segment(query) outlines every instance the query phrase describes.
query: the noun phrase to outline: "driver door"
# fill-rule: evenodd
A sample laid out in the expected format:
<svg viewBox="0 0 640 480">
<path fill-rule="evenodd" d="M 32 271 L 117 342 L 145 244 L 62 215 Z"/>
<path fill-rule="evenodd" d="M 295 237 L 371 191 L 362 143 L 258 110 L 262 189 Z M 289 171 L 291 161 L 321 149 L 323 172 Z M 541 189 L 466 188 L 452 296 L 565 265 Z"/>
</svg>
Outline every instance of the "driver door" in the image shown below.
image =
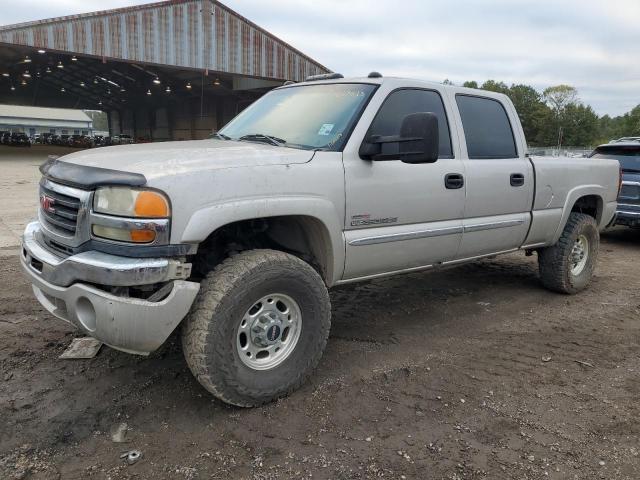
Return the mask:
<svg viewBox="0 0 640 480">
<path fill-rule="evenodd" d="M 441 92 L 437 90 L 411 88 L 392 91 L 383 102 L 364 138 L 374 135 L 390 136 L 399 134 L 402 121 L 406 115 L 419 112 L 431 112 L 437 116 L 439 128 L 439 158 L 435 163 L 409 164 L 399 160 L 381 161 L 363 160 L 353 148 L 345 150 L 346 208 L 345 228 L 346 254 L 344 280 L 381 275 L 392 272 L 419 269 L 456 258 L 462 236 L 465 201 L 464 164 L 454 153 L 454 143 L 451 138 L 447 113 Z M 398 152 L 398 144 L 384 144 L 382 153 L 391 154 Z"/>
</svg>

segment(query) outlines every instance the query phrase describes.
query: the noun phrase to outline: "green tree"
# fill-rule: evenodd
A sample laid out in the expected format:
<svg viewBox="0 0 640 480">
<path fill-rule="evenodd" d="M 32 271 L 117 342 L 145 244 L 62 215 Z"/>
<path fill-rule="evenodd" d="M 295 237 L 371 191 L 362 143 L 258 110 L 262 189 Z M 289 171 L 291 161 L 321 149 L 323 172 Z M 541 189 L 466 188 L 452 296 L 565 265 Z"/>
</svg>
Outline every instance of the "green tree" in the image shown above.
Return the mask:
<svg viewBox="0 0 640 480">
<path fill-rule="evenodd" d="M 598 143 L 604 143 L 609 140 L 613 138 L 614 120 L 610 116 L 605 114 L 604 116 L 599 118 L 598 135 Z"/>
<path fill-rule="evenodd" d="M 553 109 L 555 113 L 559 115 L 568 105 L 575 104 L 579 102 L 577 90 L 571 86 L 562 84 L 555 86 L 549 87 L 543 91 L 543 97 L 546 103 Z"/>
<path fill-rule="evenodd" d="M 463 83 L 463 87 L 469 88 L 478 89 L 478 83 L 475 81 L 466 81 Z"/>
<path fill-rule="evenodd" d="M 619 121 L 619 125 L 616 133 L 620 136 L 640 136 L 640 104 L 634 108 L 628 113 L 622 116 Z"/>
<path fill-rule="evenodd" d="M 482 84 L 481 88 L 485 90 L 491 91 L 508 95 L 509 93 L 509 87 L 503 82 L 497 82 L 493 80 L 488 80 Z"/>
<path fill-rule="evenodd" d="M 527 141 L 529 145 L 536 146 L 544 145 L 546 142 L 547 131 L 549 123 L 552 119 L 552 111 L 542 100 L 542 96 L 534 88 L 527 85 L 511 85 L 507 94 L 513 102 L 522 124 Z"/>
<path fill-rule="evenodd" d="M 592 146 L 597 143 L 598 135 L 599 120 L 597 115 L 590 106 L 586 106 L 582 104 L 570 103 L 563 110 L 561 116 L 561 124 L 563 128 L 564 145 L 579 146 Z"/>
<path fill-rule="evenodd" d="M 567 145 L 567 141 L 565 129 L 565 125 L 566 119 L 564 115 L 566 109 L 570 106 L 575 106 L 579 104 L 579 100 L 577 90 L 571 86 L 562 84 L 555 86 L 549 87 L 543 91 L 543 98 L 546 103 L 553 111 L 553 116 L 546 128 L 544 138 L 551 142 L 548 144 Z M 555 134 L 556 141 L 552 141 Z"/>
</svg>

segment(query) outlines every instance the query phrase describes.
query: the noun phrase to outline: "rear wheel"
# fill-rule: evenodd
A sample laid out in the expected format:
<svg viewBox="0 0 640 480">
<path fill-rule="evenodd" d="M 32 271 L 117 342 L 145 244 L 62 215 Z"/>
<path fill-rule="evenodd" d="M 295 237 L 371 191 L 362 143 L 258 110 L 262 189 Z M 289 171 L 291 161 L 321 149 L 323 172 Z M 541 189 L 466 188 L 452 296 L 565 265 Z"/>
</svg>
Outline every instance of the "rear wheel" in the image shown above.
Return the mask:
<svg viewBox="0 0 640 480">
<path fill-rule="evenodd" d="M 589 283 L 592 277 L 596 262 L 599 246 L 599 232 L 594 218 L 585 214 L 572 212 L 559 240 L 554 246 L 541 249 L 538 253 L 538 257 L 541 281 L 546 288 L 562 293 L 573 294 L 583 290 Z"/>
<path fill-rule="evenodd" d="M 313 268 L 298 258 L 282 252 L 270 250 L 251 250 L 228 258 L 205 277 L 194 305 L 183 326 L 183 350 L 190 369 L 201 384 L 216 397 L 230 404 L 247 407 L 263 404 L 288 394 L 300 386 L 311 373 L 319 361 L 327 341 L 330 325 L 330 306 L 328 292 L 321 278 Z"/>
</svg>

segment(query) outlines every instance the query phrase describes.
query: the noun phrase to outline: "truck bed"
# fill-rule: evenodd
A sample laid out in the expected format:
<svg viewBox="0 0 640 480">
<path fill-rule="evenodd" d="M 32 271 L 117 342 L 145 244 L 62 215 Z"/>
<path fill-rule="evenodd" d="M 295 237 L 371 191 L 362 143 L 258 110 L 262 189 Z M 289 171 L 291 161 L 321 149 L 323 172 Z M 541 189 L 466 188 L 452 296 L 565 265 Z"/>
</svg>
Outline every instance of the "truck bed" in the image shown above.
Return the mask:
<svg viewBox="0 0 640 480">
<path fill-rule="evenodd" d="M 579 208 L 595 208 L 597 222 L 600 229 L 604 229 L 613 219 L 616 209 L 616 199 L 620 177 L 619 163 L 614 160 L 608 160 L 584 158 L 531 156 L 530 160 L 535 172 L 535 191 L 532 208 L 532 224 L 524 246 L 526 248 L 538 247 L 555 243 L 559 237 L 563 226 L 572 210 L 572 206 L 580 201 Z"/>
</svg>

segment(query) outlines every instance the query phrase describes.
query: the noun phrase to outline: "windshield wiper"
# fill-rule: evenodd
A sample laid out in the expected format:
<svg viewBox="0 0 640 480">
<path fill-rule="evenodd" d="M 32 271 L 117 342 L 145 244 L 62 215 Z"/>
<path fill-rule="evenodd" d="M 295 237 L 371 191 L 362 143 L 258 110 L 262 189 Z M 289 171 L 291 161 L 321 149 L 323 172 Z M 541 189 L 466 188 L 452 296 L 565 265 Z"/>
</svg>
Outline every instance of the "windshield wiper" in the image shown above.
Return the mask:
<svg viewBox="0 0 640 480">
<path fill-rule="evenodd" d="M 253 141 L 266 142 L 271 144 L 275 146 L 282 146 L 286 144 L 286 140 L 276 137 L 268 135 L 262 134 L 249 134 L 241 136 L 237 140 L 244 141 L 242 140 L 249 141 Z"/>
<path fill-rule="evenodd" d="M 225 140 L 231 140 L 231 138 L 229 136 L 222 134 L 218 132 L 214 132 L 216 133 L 211 134 L 209 138 L 219 138 Z"/>
</svg>

